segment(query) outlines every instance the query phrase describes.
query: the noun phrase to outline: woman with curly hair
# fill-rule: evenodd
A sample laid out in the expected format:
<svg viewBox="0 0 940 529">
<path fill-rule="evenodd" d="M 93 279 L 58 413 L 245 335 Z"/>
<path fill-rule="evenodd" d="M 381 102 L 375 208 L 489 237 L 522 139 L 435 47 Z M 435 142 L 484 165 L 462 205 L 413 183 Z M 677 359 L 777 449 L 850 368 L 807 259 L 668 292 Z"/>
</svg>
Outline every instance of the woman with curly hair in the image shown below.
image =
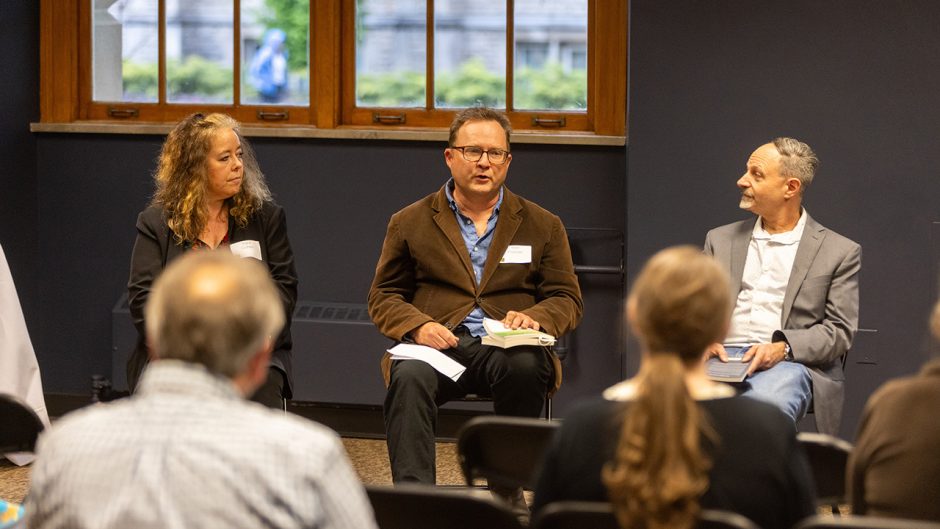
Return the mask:
<svg viewBox="0 0 940 529">
<path fill-rule="evenodd" d="M 814 512 L 814 492 L 807 460 L 796 440 L 793 422 L 774 406 L 737 395 L 731 386 L 711 381 L 705 374 L 703 352 L 710 343 L 720 342 L 728 328 L 732 305 L 728 278 L 713 259 L 692 246 L 664 249 L 649 260 L 634 283 L 627 304 L 628 320 L 641 345 L 642 353 L 638 375 L 606 389 L 603 398 L 578 405 L 566 418 L 547 455 L 536 489 L 534 511 L 553 501 L 611 501 L 620 526 L 626 529 L 693 528 L 701 508 L 729 510 L 746 516 L 764 529 L 785 529 Z"/>
<path fill-rule="evenodd" d="M 136 226 L 138 232 L 132 255 L 127 301 L 138 333 L 137 344 L 128 362 L 127 371 L 128 384 L 132 392 L 148 359 L 144 319 L 144 307 L 154 281 L 170 261 L 186 252 L 223 249 L 245 258 L 254 258 L 264 262 L 277 286 L 285 310 L 286 324 L 275 342 L 267 381 L 252 399 L 272 407 L 282 407 L 282 399 L 291 397 L 291 347 L 290 323 L 297 295 L 297 278 L 283 209 L 275 203 L 249 146 L 239 131 L 239 123 L 227 115 L 215 113 L 209 115 L 193 114 L 176 125 L 164 141 L 154 178 L 157 189 L 149 207 L 139 214 Z"/>
</svg>

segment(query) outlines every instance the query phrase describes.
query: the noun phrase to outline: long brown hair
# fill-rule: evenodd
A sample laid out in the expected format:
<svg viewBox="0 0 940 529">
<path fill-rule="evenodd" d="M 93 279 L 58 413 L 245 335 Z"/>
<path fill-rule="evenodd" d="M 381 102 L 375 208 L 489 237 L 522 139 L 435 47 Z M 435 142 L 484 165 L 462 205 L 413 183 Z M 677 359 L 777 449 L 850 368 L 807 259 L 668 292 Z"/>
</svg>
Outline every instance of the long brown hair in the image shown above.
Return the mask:
<svg viewBox="0 0 940 529">
<path fill-rule="evenodd" d="M 647 356 L 643 368 L 638 376 L 636 397 L 626 410 L 620 437 L 614 458 L 603 470 L 603 476 L 620 525 L 625 528 L 644 527 L 648 529 L 671 528 L 687 529 L 693 526 L 700 510 L 699 499 L 708 487 L 708 472 L 711 462 L 702 449 L 702 437 L 717 442 L 716 436 L 690 394 L 684 379 L 687 366 L 702 359 L 703 352 L 708 345 L 721 339 L 730 316 L 731 304 L 728 279 L 714 260 L 690 245 L 662 250 L 648 261 L 635 282 L 629 297 L 631 321 Z"/>
<path fill-rule="evenodd" d="M 259 209 L 265 201 L 271 200 L 271 194 L 250 147 L 239 131 L 240 124 L 228 115 L 217 113 L 205 115 L 197 113 L 189 116 L 178 123 L 168 135 L 162 147 L 154 177 L 156 188 L 151 204 L 163 208 L 166 213 L 168 225 L 175 235 L 177 244 L 187 241 L 196 241 L 208 222 L 207 191 L 208 182 L 207 159 L 213 137 L 220 130 L 231 129 L 238 135 L 243 153 L 244 176 L 241 188 L 237 194 L 226 200 L 229 214 L 239 226 L 245 226 L 253 213 Z"/>
</svg>

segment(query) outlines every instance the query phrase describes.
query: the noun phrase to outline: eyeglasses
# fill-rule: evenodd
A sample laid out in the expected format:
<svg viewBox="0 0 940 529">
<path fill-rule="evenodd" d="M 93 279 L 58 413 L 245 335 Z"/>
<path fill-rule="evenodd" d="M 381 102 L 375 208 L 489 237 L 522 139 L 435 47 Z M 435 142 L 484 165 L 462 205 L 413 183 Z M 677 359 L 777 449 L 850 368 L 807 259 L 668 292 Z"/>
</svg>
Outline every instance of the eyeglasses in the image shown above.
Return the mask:
<svg viewBox="0 0 940 529">
<path fill-rule="evenodd" d="M 497 165 L 501 165 L 507 162 L 510 155 L 509 151 L 498 149 L 485 150 L 476 146 L 464 146 L 462 147 L 450 147 L 453 149 L 461 151 L 463 158 L 469 162 L 478 162 L 485 152 L 490 163 Z"/>
</svg>

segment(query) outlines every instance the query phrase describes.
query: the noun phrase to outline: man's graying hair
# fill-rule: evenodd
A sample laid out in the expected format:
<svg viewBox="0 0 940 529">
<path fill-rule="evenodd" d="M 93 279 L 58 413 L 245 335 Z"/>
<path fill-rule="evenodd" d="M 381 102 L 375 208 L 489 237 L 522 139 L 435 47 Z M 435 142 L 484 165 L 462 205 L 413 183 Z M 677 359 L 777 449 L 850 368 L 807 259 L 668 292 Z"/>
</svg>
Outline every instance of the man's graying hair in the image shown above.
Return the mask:
<svg viewBox="0 0 940 529">
<path fill-rule="evenodd" d="M 250 359 L 264 346 L 266 340 L 280 332 L 285 322 L 284 310 L 270 275 L 263 265 L 251 258 L 239 258 L 226 251 L 192 251 L 177 259 L 158 277 L 145 309 L 147 333 L 152 340 L 156 357 L 160 359 L 174 359 L 205 366 L 209 371 L 232 378 L 246 368 Z"/>
<path fill-rule="evenodd" d="M 780 163 L 782 176 L 797 178 L 801 183 L 801 192 L 808 188 L 812 181 L 819 164 L 819 160 L 816 154 L 807 144 L 793 138 L 779 137 L 771 141 L 781 156 Z"/>
<path fill-rule="evenodd" d="M 454 147 L 459 129 L 468 122 L 473 121 L 495 121 L 505 130 L 507 149 L 510 149 L 510 139 L 512 128 L 509 119 L 502 112 L 486 107 L 471 107 L 463 110 L 456 114 L 449 131 L 448 147 Z"/>
</svg>

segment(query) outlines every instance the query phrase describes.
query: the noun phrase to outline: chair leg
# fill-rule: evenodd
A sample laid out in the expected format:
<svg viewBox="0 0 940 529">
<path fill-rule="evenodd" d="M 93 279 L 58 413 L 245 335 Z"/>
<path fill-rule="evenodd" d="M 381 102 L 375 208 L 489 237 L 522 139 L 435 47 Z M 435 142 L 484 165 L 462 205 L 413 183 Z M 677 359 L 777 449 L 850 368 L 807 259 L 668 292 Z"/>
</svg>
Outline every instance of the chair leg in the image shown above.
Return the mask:
<svg viewBox="0 0 940 529">
<path fill-rule="evenodd" d="M 552 418 L 552 399 L 550 396 L 546 396 L 545 401 L 545 418 L 550 421 Z"/>
</svg>

